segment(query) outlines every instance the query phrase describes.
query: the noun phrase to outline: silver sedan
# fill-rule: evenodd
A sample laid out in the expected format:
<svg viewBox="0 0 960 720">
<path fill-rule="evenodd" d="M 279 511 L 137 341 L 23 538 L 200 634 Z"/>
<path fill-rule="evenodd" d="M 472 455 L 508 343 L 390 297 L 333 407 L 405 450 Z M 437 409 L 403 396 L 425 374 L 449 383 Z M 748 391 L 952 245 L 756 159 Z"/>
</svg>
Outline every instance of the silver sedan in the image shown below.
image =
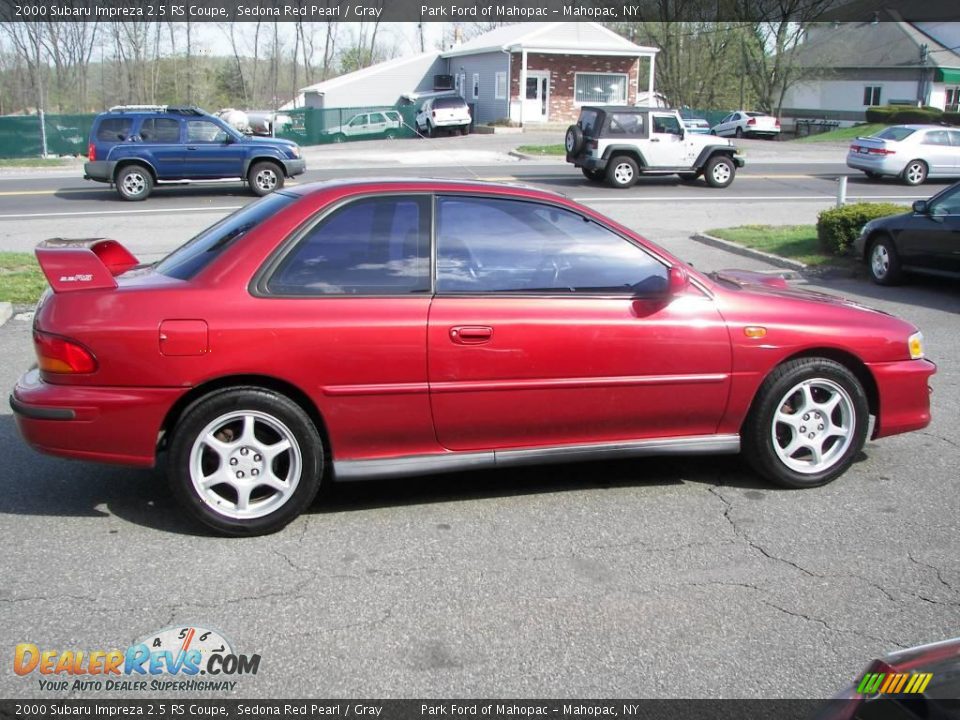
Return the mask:
<svg viewBox="0 0 960 720">
<path fill-rule="evenodd" d="M 856 138 L 850 145 L 846 162 L 847 166 L 864 172 L 868 178 L 874 179 L 884 176 L 898 177 L 907 185 L 920 185 L 928 178 L 943 178 L 960 177 L 960 129 L 951 129 L 936 125 L 894 125 L 886 128 L 873 136 Z"/>
</svg>

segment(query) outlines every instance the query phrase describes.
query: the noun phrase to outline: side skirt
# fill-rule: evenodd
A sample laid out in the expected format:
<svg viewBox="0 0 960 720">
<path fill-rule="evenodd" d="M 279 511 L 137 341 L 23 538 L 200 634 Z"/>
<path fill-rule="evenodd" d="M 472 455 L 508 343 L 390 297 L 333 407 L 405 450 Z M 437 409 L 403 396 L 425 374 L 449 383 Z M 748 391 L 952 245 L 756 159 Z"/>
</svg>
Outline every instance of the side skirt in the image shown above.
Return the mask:
<svg viewBox="0 0 960 720">
<path fill-rule="evenodd" d="M 455 452 L 363 460 L 334 460 L 334 479 L 338 481 L 350 481 L 407 477 L 448 472 L 528 465 L 604 460 L 659 455 L 734 454 L 740 452 L 740 437 L 735 434 L 725 434 L 607 443 L 483 451 L 479 452 Z"/>
</svg>

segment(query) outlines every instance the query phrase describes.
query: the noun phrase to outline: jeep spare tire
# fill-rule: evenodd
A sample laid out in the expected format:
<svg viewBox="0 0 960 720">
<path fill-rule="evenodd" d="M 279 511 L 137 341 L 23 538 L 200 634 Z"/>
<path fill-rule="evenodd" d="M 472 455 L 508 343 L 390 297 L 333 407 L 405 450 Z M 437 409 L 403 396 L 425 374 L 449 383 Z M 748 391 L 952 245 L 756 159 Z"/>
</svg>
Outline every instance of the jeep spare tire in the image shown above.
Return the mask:
<svg viewBox="0 0 960 720">
<path fill-rule="evenodd" d="M 581 150 L 584 142 L 583 132 L 578 125 L 571 125 L 567 130 L 565 136 L 565 148 L 568 155 L 575 155 Z"/>
</svg>

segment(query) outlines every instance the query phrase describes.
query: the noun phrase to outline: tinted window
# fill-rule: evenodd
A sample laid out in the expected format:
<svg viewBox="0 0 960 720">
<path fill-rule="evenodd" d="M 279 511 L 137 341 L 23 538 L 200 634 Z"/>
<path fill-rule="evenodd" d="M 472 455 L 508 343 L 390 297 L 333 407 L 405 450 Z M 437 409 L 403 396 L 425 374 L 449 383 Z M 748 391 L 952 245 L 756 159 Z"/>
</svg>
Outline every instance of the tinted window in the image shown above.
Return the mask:
<svg viewBox="0 0 960 720">
<path fill-rule="evenodd" d="M 103 118 L 98 126 L 96 136 L 98 140 L 105 141 L 122 141 L 127 139 L 131 132 L 133 124 L 133 118 L 127 117 L 122 117 L 118 118 Z"/>
<path fill-rule="evenodd" d="M 626 135 L 641 136 L 645 135 L 644 118 L 643 114 L 633 113 L 612 113 L 609 117 L 609 123 L 608 125 L 610 134 L 615 135 L 619 134 Z"/>
<path fill-rule="evenodd" d="M 349 126 L 353 127 L 363 125 L 367 123 L 367 115 L 358 115 L 349 122 Z"/>
<path fill-rule="evenodd" d="M 596 124 L 598 119 L 598 112 L 593 110 L 582 110 L 578 122 L 581 129 L 584 133 L 590 135 L 594 133 L 596 128 Z"/>
<path fill-rule="evenodd" d="M 946 131 L 930 131 L 925 134 L 923 141 L 924 144 L 933 145 L 940 145 L 949 146 L 950 142 L 949 137 Z"/>
<path fill-rule="evenodd" d="M 464 100 L 460 98 L 438 98 L 433 101 L 433 109 L 462 109 L 466 107 L 466 104 Z"/>
<path fill-rule="evenodd" d="M 946 193 L 933 203 L 931 204 L 930 213 L 937 215 L 960 215 L 960 188 L 956 188 L 951 191 Z"/>
<path fill-rule="evenodd" d="M 370 124 L 377 123 L 382 123 L 386 121 L 386 119 L 383 114 L 379 113 L 371 113 L 369 117 L 370 117 Z"/>
<path fill-rule="evenodd" d="M 960 147 L 960 131 L 948 131 L 948 134 L 951 140 L 952 145 L 956 147 Z"/>
<path fill-rule="evenodd" d="M 204 231 L 169 255 L 157 265 L 156 270 L 165 275 L 180 279 L 189 279 L 205 267 L 233 242 L 258 225 L 264 220 L 295 201 L 296 197 L 282 193 L 273 193 L 238 210 Z"/>
<path fill-rule="evenodd" d="M 638 247 L 596 223 L 570 211 L 536 203 L 485 198 L 450 197 L 439 199 L 437 266 L 437 292 L 468 292 L 659 293 L 667 288 L 667 268 Z"/>
<path fill-rule="evenodd" d="M 876 138 L 888 140 L 901 141 L 913 134 L 915 131 L 909 128 L 898 126 L 891 127 L 888 127 L 872 136 Z"/>
<path fill-rule="evenodd" d="M 180 126 L 177 120 L 169 118 L 150 118 L 142 120 L 140 131 L 140 137 L 145 142 L 168 143 L 178 143 L 180 139 Z"/>
<path fill-rule="evenodd" d="M 382 197 L 358 200 L 336 210 L 310 229 L 281 263 L 266 285 L 271 293 L 285 295 L 312 295 L 335 294 L 362 295 L 386 295 L 428 292 L 430 288 L 430 202 L 428 197 Z"/>
<path fill-rule="evenodd" d="M 187 123 L 187 142 L 195 143 L 218 143 L 225 142 L 227 138 L 227 133 L 219 126 L 212 122 L 204 120 L 189 120 Z"/>
<path fill-rule="evenodd" d="M 653 121 L 654 132 L 656 133 L 680 135 L 681 130 L 679 120 L 674 116 L 654 116 Z"/>
</svg>

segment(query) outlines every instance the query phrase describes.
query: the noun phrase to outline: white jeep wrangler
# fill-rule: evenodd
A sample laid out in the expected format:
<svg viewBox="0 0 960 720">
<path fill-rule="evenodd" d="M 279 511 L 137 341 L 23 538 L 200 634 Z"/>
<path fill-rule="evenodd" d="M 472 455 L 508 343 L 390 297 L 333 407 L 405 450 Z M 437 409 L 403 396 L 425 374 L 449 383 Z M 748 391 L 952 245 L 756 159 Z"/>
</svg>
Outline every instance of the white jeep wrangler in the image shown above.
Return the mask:
<svg viewBox="0 0 960 720">
<path fill-rule="evenodd" d="M 634 184 L 640 174 L 661 175 L 676 174 L 685 182 L 694 182 L 702 175 L 709 186 L 721 188 L 731 185 L 738 167 L 744 167 L 745 161 L 730 141 L 707 135 L 694 134 L 686 131 L 679 113 L 672 110 L 636 107 L 584 106 L 577 123 L 568 128 L 565 138 L 566 160 L 578 167 L 589 180 L 598 182 L 605 179 L 612 187 L 627 188 Z"/>
</svg>

